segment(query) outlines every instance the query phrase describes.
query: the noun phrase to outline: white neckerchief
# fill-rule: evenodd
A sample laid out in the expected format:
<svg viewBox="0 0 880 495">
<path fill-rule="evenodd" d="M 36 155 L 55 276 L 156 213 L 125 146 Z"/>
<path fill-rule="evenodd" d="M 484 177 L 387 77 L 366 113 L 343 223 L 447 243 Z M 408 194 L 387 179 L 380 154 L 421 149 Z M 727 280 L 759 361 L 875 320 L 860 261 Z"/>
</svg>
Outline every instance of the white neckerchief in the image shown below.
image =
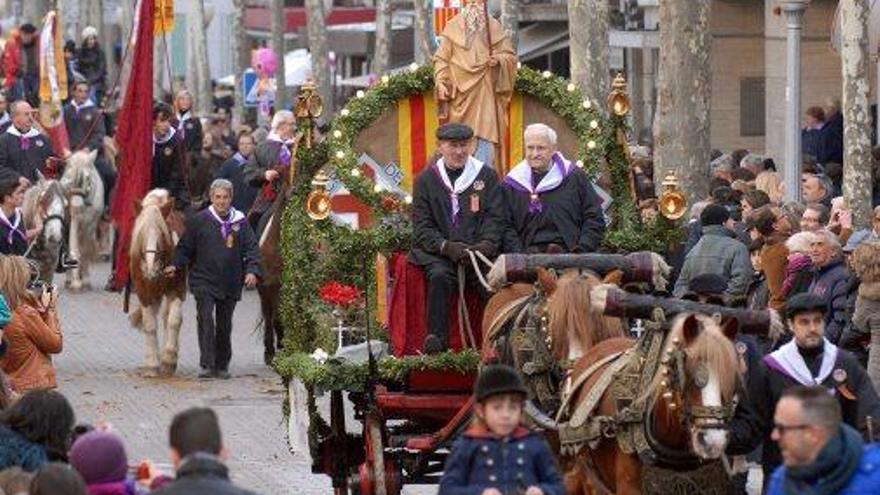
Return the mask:
<svg viewBox="0 0 880 495">
<path fill-rule="evenodd" d="M 450 195 L 452 210 L 452 216 L 454 220 L 460 210 L 458 195 L 470 187 L 477 177 L 484 164 L 480 161 L 471 156 L 469 156 L 461 175 L 456 179 L 455 184 L 451 184 L 450 180 L 447 173 L 443 158 L 441 157 L 436 164 L 438 174 Z"/>
<path fill-rule="evenodd" d="M 185 121 L 191 119 L 191 111 L 187 111 L 186 113 L 180 114 L 178 113 L 177 117 L 179 121 L 179 127 L 183 125 Z"/>
<path fill-rule="evenodd" d="M 235 225 L 245 220 L 245 215 L 231 206 L 228 212 L 228 217 L 225 221 L 220 217 L 213 205 L 208 208 L 209 212 L 220 225 L 221 234 L 225 240 L 232 232 Z"/>
<path fill-rule="evenodd" d="M 523 160 L 508 173 L 508 179 L 514 181 L 530 193 L 533 194 L 550 191 L 559 186 L 568 174 L 572 163 L 566 160 L 560 153 L 559 158 L 562 164 L 562 168 L 558 165 L 556 161 L 551 159 L 550 167 L 539 183 L 535 185 L 532 180 L 533 172 L 527 161 Z"/>
<path fill-rule="evenodd" d="M 0 126 L 1 126 L 11 121 L 11 118 L 8 112 L 4 112 L 2 116 L 1 118 L 0 116 Z"/>
<path fill-rule="evenodd" d="M 790 376 L 804 386 L 810 386 L 821 385 L 832 372 L 835 364 L 839 348 L 823 337 L 823 350 L 822 361 L 818 376 L 813 376 L 798 349 L 795 340 L 792 340 L 788 343 L 782 346 L 770 355 Z"/>
<path fill-rule="evenodd" d="M 22 219 L 22 214 L 20 209 L 16 207 L 13 221 L 10 221 L 6 216 L 4 212 L 0 208 L 0 220 L 4 224 L 9 228 L 9 232 L 7 236 L 7 241 L 11 245 L 13 236 L 19 229 Z"/>
<path fill-rule="evenodd" d="M 76 104 L 75 100 L 71 100 L 70 103 L 76 112 L 95 106 L 94 102 L 90 99 L 87 99 L 81 106 Z"/>
<path fill-rule="evenodd" d="M 154 144 L 159 145 L 166 143 L 173 138 L 176 132 L 173 127 L 169 127 L 169 132 L 163 138 L 157 139 L 153 133 L 153 140 Z"/>
<path fill-rule="evenodd" d="M 273 131 L 271 131 L 266 138 L 267 141 L 271 141 L 280 143 L 285 144 L 289 144 L 293 142 L 293 140 L 291 139 L 285 140 L 278 135 L 278 134 Z"/>
<path fill-rule="evenodd" d="M 36 137 L 40 135 L 40 133 L 35 127 L 31 127 L 30 130 L 23 134 L 14 126 L 16 125 L 10 125 L 7 131 L 9 133 L 20 138 L 32 138 Z"/>
</svg>

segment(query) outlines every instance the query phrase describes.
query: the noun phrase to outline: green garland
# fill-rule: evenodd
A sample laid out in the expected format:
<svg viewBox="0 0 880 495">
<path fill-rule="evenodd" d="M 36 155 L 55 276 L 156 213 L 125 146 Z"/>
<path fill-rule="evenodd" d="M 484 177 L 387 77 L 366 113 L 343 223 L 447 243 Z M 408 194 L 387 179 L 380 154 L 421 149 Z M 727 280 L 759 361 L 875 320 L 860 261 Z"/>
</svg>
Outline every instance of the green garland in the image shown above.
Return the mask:
<svg viewBox="0 0 880 495">
<path fill-rule="evenodd" d="M 278 358 L 275 363 L 276 370 L 286 380 L 296 377 L 308 388 L 317 391 L 342 390 L 351 391 L 363 391 L 368 378 L 368 363 L 354 364 L 330 360 L 320 365 L 310 354 L 294 353 Z M 482 360 L 477 350 L 469 349 L 458 353 L 448 352 L 426 356 L 410 356 L 402 358 L 388 357 L 381 359 L 377 362 L 378 379 L 384 382 L 403 383 L 410 372 L 420 370 L 455 371 L 465 374 L 475 372 Z"/>
<path fill-rule="evenodd" d="M 386 192 L 374 189 L 373 183 L 359 171 L 356 144 L 358 135 L 402 99 L 425 93 L 433 88 L 433 70 L 431 66 L 422 66 L 410 71 L 384 78 L 376 87 L 358 93 L 336 117 L 324 141 L 313 148 L 302 148 L 297 151 L 298 176 L 308 180 L 322 167 L 330 166 L 352 194 L 372 209 L 373 228 L 356 230 L 327 221 L 315 222 L 305 214 L 305 200 L 310 190 L 309 181 L 301 179 L 283 216 L 282 249 L 285 259 L 281 300 L 281 318 L 286 329 L 284 354 L 275 361 L 276 370 L 284 377 L 298 376 L 315 384 L 326 384 L 342 378 L 330 371 L 322 378 L 320 370 L 329 367 L 308 364 L 309 354 L 316 348 L 335 349 L 334 321 L 319 295 L 320 286 L 331 279 L 366 290 L 370 301 L 376 301 L 374 253 L 408 252 L 410 246 L 411 226 L 408 204 L 411 197 L 397 198 Z M 611 179 L 612 224 L 606 237 L 604 250 L 626 252 L 641 250 L 665 251 L 675 238 L 675 224 L 662 218 L 643 225 L 629 190 L 629 166 L 625 150 L 617 141 L 618 132 L 626 131 L 626 118 L 605 115 L 597 102 L 586 100 L 574 84 L 552 74 L 523 67 L 518 70 L 515 90 L 538 100 L 560 116 L 578 137 L 575 162 L 595 178 L 605 169 Z M 430 358 L 418 357 L 396 361 L 419 362 Z M 364 383 L 355 373 L 353 381 Z"/>
</svg>

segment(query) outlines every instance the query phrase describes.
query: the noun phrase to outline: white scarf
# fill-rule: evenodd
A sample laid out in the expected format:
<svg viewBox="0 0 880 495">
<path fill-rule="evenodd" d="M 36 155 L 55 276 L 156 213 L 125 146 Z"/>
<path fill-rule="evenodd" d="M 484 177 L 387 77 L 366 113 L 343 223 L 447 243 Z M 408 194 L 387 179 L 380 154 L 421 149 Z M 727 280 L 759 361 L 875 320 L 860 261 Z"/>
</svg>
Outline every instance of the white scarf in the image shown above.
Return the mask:
<svg viewBox="0 0 880 495">
<path fill-rule="evenodd" d="M 9 122 L 12 121 L 8 112 L 4 112 L 2 116 L 1 118 L 0 116 L 0 126 L 4 125 Z"/>
<path fill-rule="evenodd" d="M 793 340 L 782 346 L 776 351 L 769 355 L 778 365 L 782 367 L 789 376 L 804 386 L 810 386 L 821 385 L 833 371 L 839 348 L 823 337 L 823 348 L 822 361 L 818 376 L 813 376 L 798 349 L 795 340 Z"/>
<path fill-rule="evenodd" d="M 22 219 L 22 214 L 20 209 L 16 207 L 13 221 L 10 221 L 2 210 L 0 210 L 0 221 L 8 227 L 9 231 L 7 234 L 7 242 L 10 246 L 13 241 L 13 237 L 16 233 L 26 242 L 28 241 L 19 229 Z"/>
<path fill-rule="evenodd" d="M 469 156 L 462 173 L 456 180 L 454 186 L 451 182 L 446 171 L 446 168 L 442 157 L 437 161 L 436 166 L 438 174 L 445 187 L 450 194 L 452 218 L 455 219 L 460 210 L 460 206 L 458 196 L 470 187 L 477 177 L 484 164 L 480 161 L 471 156 Z"/>
<path fill-rule="evenodd" d="M 558 187 L 567 176 L 572 166 L 561 154 L 555 153 L 561 161 L 562 167 L 559 166 L 556 160 L 551 160 L 549 168 L 547 172 L 538 184 L 534 185 L 532 180 L 533 172 L 527 161 L 523 160 L 509 172 L 507 178 L 514 181 L 531 194 L 538 194 L 552 190 Z"/>
<path fill-rule="evenodd" d="M 153 136 L 153 140 L 154 144 L 159 145 L 164 144 L 171 140 L 174 136 L 176 132 L 173 127 L 169 127 L 169 131 L 164 137 L 157 139 L 154 133 Z"/>
<path fill-rule="evenodd" d="M 232 207 L 229 208 L 227 220 L 223 220 L 217 212 L 212 204 L 208 209 L 209 212 L 220 225 L 221 234 L 225 240 L 233 231 L 235 225 L 245 220 L 244 214 Z"/>
<path fill-rule="evenodd" d="M 39 136 L 40 132 L 36 128 L 32 126 L 29 131 L 24 134 L 21 133 L 14 125 L 10 125 L 7 131 L 9 133 L 20 138 L 33 138 Z"/>
<path fill-rule="evenodd" d="M 280 143 L 285 144 L 290 144 L 294 141 L 292 139 L 288 139 L 286 140 L 280 137 L 281 136 L 274 132 L 276 131 L 271 131 L 266 138 L 267 141 L 271 141 Z"/>
<path fill-rule="evenodd" d="M 76 112 L 95 106 L 94 102 L 90 99 L 88 99 L 81 105 L 77 105 L 77 104 L 74 99 L 70 101 L 71 106 L 73 107 Z"/>
</svg>

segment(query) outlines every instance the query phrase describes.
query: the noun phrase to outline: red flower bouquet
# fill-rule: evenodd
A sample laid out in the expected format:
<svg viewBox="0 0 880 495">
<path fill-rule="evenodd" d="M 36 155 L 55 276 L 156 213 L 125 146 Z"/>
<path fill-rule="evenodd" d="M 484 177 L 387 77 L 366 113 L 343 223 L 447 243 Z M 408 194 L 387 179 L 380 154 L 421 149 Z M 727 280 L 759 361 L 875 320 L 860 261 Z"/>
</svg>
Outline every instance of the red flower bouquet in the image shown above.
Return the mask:
<svg viewBox="0 0 880 495">
<path fill-rule="evenodd" d="M 351 306 L 359 301 L 362 296 L 362 292 L 356 286 L 345 285 L 335 281 L 331 281 L 324 284 L 320 290 L 320 296 L 323 301 L 331 305 L 345 308 Z"/>
</svg>

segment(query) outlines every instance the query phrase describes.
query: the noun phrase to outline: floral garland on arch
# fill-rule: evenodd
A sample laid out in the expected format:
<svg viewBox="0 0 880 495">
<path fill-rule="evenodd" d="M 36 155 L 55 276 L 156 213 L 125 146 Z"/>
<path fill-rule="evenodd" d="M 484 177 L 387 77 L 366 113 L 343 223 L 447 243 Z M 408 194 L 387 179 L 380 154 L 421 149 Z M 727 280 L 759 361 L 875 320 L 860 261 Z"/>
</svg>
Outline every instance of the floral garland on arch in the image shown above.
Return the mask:
<svg viewBox="0 0 880 495">
<path fill-rule="evenodd" d="M 312 148 L 300 148 L 297 156 L 301 177 L 311 178 L 318 169 L 327 166 L 334 168 L 337 177 L 353 195 L 372 210 L 373 227 L 357 231 L 328 221 L 314 222 L 305 214 L 305 200 L 310 191 L 308 180 L 300 180 L 293 198 L 284 212 L 281 243 L 285 261 L 281 301 L 281 314 L 286 333 L 284 354 L 311 354 L 316 348 L 331 349 L 335 340 L 327 302 L 321 298 L 321 288 L 332 281 L 364 291 L 369 301 L 376 301 L 373 254 L 408 251 L 412 229 L 409 212 L 411 198 L 380 190 L 360 170 L 355 145 L 358 135 L 401 100 L 431 90 L 434 84 L 432 66 L 411 66 L 409 71 L 391 76 L 383 76 L 375 87 L 357 93 L 336 116 L 324 141 Z M 604 113 L 604 106 L 585 98 L 574 84 L 549 72 L 540 72 L 522 66 L 518 71 L 515 90 L 538 100 L 560 116 L 579 139 L 574 161 L 595 178 L 603 169 L 610 175 L 613 201 L 611 211 L 612 224 L 606 237 L 605 250 L 620 252 L 646 250 L 662 251 L 668 246 L 673 224 L 661 218 L 643 226 L 629 189 L 629 166 L 625 150 L 617 142 L 617 133 L 626 130 L 626 118 Z M 281 366 L 279 361 L 275 368 L 288 380 L 299 367 Z M 364 269 L 369 275 L 364 288 Z"/>
</svg>

